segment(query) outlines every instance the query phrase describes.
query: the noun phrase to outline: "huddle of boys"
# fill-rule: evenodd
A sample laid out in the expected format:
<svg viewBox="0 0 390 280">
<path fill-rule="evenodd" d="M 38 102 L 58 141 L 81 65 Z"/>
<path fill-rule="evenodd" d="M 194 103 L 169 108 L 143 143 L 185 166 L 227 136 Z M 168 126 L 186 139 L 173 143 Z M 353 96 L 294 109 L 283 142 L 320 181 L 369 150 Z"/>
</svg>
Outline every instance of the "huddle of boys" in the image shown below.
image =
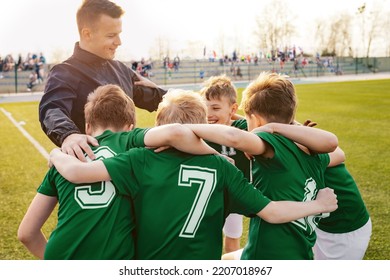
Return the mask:
<svg viewBox="0 0 390 280">
<path fill-rule="evenodd" d="M 295 101 L 294 87 L 286 78 L 276 74 L 262 73 L 244 92 L 242 105 L 246 120 L 240 119 L 236 114 L 236 105 L 223 96 L 205 94 L 207 86 L 201 91 L 202 99 L 197 93 L 181 91 L 169 92 L 160 104 L 157 112 L 155 129 L 132 129 L 135 123 L 134 106 L 118 86 L 102 86 L 91 94 L 85 108 L 87 133 L 97 138 L 100 144 L 94 151 L 98 160 L 86 163 L 55 149 L 51 154 L 51 160 L 54 165 L 47 174 L 21 224 L 18 237 L 35 256 L 47 259 L 220 259 L 222 251 L 221 232 L 227 216 L 233 213 L 250 217 L 248 242 L 243 249 L 225 255 L 224 258 L 259 259 L 342 259 L 340 248 L 333 236 L 358 231 L 365 225 L 370 225 L 369 216 L 362 200 L 353 204 L 360 204 L 360 221 L 346 217 L 353 225 L 337 223 L 352 205 L 341 204 L 343 197 L 361 197 L 351 176 L 348 182 L 355 190 L 351 191 L 346 187 L 334 187 L 339 204 L 337 209 L 335 197 L 326 186 L 344 185 L 346 181 L 335 176 L 326 176 L 328 171 L 349 176 L 343 163 L 344 155 L 337 145 L 337 138 L 331 133 L 310 127 L 289 125 L 294 119 L 296 104 L 283 103 L 292 111 L 292 115 L 285 114 L 284 119 L 270 117 L 256 107 L 267 101 L 255 99 L 266 91 L 264 85 L 269 86 L 267 94 L 281 94 L 282 89 L 288 89 L 287 100 Z M 237 168 L 218 155 L 196 136 L 206 140 L 215 148 L 217 143 L 230 156 L 234 156 L 234 152 L 245 153 L 251 160 L 236 161 Z M 58 225 L 47 241 L 41 231 L 42 226 L 59 201 Z M 329 235 L 324 243 L 316 242 L 316 217 L 332 211 L 327 218 L 321 218 L 319 228 Z M 223 104 L 215 105 L 212 101 L 229 104 L 227 121 L 222 121 L 211 112 L 223 110 Z M 370 237 L 360 250 L 351 248 L 359 253 L 346 255 L 346 259 L 363 258 Z M 118 114 L 90 113 L 109 100 L 103 109 L 114 108 Z M 229 86 L 227 77 L 214 77 L 208 88 L 221 83 Z M 158 147 L 167 145 L 175 147 L 158 153 L 150 149 L 132 147 Z M 250 131 L 236 129 L 232 124 L 246 122 Z M 126 101 L 121 112 L 113 96 Z M 234 226 L 242 229 L 242 217 Z M 248 165 L 252 170 L 244 176 L 242 170 L 248 170 Z M 246 179 L 253 179 L 252 187 Z M 180 122 L 185 125 L 167 125 Z M 318 249 L 313 257 L 313 247 Z M 132 112 L 130 117 L 123 112 Z M 188 153 L 205 154 L 195 156 Z M 368 236 L 372 231 L 364 230 Z"/>
<path fill-rule="evenodd" d="M 297 105 L 294 85 L 286 78 L 273 73 L 263 73 L 246 88 L 240 105 L 245 116 L 236 115 L 238 107 L 236 90 L 229 79 L 223 76 L 210 78 L 200 93 L 179 90 L 166 93 L 148 80 L 139 77 L 119 61 L 114 60 L 116 50 L 121 44 L 122 16 L 124 11 L 113 2 L 105 0 L 84 0 L 77 13 L 77 23 L 80 37 L 72 57 L 51 70 L 40 106 L 40 119 L 43 130 L 62 150 L 56 149 L 51 152 L 51 167 L 44 178 L 19 227 L 18 238 L 35 257 L 45 259 L 221 259 L 224 233 L 225 259 L 363 259 L 371 234 L 371 221 L 356 184 L 344 165 L 344 154 L 338 147 L 337 137 L 332 133 L 308 126 L 293 125 Z M 134 128 L 136 122 L 134 105 L 152 111 L 157 108 L 156 127 L 146 129 Z M 42 227 L 58 203 L 58 223 L 48 239 L 42 232 Z M 240 249 L 243 215 L 250 218 L 248 242 Z M 233 158 L 235 165 L 228 161 L 226 156 Z"/>
</svg>

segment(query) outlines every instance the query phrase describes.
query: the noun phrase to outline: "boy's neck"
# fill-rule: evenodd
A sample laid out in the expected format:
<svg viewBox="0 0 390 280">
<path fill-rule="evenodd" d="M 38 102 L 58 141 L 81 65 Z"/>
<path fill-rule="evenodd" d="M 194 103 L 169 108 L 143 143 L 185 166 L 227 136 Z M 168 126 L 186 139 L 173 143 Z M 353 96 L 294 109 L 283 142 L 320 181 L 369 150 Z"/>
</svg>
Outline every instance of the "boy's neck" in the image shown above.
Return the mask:
<svg viewBox="0 0 390 280">
<path fill-rule="evenodd" d="M 112 128 L 113 127 L 98 128 L 92 131 L 90 134 L 92 137 L 96 137 L 99 136 L 105 132 L 105 131 L 109 130 L 115 133 L 118 132 L 124 132 L 129 131 L 133 129 L 133 125 L 125 125 L 122 129 Z"/>
<path fill-rule="evenodd" d="M 100 128 L 95 130 L 90 134 L 92 137 L 96 137 L 99 136 L 105 132 L 103 131 L 110 130 L 109 128 L 105 129 L 102 129 Z"/>
</svg>

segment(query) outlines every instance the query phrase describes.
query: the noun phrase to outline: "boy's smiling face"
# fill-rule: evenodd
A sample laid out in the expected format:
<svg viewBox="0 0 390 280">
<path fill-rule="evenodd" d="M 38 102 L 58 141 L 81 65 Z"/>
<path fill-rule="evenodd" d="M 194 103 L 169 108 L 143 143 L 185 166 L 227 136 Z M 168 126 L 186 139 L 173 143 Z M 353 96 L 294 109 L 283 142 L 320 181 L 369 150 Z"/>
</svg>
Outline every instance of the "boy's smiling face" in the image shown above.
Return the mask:
<svg viewBox="0 0 390 280">
<path fill-rule="evenodd" d="M 229 98 L 223 97 L 220 99 L 205 100 L 207 106 L 208 114 L 208 123 L 211 124 L 217 124 L 230 125 L 231 123 L 232 116 L 236 113 L 238 107 L 237 103 L 232 104 L 232 106 L 229 102 Z"/>
</svg>

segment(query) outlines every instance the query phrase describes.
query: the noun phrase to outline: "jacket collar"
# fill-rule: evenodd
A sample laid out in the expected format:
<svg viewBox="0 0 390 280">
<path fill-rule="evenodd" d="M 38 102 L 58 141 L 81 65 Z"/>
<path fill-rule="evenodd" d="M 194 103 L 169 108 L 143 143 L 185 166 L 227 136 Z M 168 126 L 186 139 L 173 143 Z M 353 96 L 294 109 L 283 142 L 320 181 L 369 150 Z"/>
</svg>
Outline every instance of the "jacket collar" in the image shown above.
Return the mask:
<svg viewBox="0 0 390 280">
<path fill-rule="evenodd" d="M 109 61 L 94 54 L 83 49 L 79 46 L 79 42 L 76 42 L 74 49 L 73 56 L 77 59 L 87 64 L 102 65 L 106 64 Z"/>
</svg>

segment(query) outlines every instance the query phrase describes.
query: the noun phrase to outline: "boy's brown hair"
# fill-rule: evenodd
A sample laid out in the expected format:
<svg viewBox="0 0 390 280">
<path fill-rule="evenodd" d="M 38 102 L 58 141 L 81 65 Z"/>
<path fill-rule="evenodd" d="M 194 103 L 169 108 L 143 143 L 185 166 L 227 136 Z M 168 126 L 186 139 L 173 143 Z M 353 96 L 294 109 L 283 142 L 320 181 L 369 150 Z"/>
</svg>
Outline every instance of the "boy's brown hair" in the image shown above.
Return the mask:
<svg viewBox="0 0 390 280">
<path fill-rule="evenodd" d="M 257 114 L 262 117 L 268 122 L 275 122 L 289 124 L 294 120 L 297 104 L 297 98 L 295 92 L 295 88 L 291 81 L 288 80 L 286 76 L 283 76 L 276 73 L 262 72 L 255 81 L 252 82 L 243 92 L 243 96 L 240 108 L 247 114 Z"/>
<path fill-rule="evenodd" d="M 113 18 L 120 18 L 124 14 L 124 10 L 116 4 L 110 1 L 106 0 L 84 0 L 78 10 L 76 16 L 78 29 L 80 34 L 82 29 L 87 26 L 89 27 L 93 27 L 95 23 L 103 14 L 109 16 Z"/>
<path fill-rule="evenodd" d="M 89 123 L 93 129 L 101 128 L 104 129 L 110 128 L 116 131 L 122 130 L 125 125 L 136 125 L 135 107 L 134 103 L 130 97 L 126 95 L 122 89 L 116 85 L 110 84 L 108 85 L 100 86 L 88 96 L 84 111 L 86 123 Z"/>
<path fill-rule="evenodd" d="M 235 87 L 231 81 L 231 79 L 225 75 L 218 76 L 212 76 L 204 83 L 204 87 L 200 91 L 201 96 L 203 96 L 208 100 L 221 100 L 222 97 L 226 97 L 229 101 L 230 105 L 231 105 L 237 102 L 237 92 Z"/>
<path fill-rule="evenodd" d="M 167 124 L 175 123 L 188 124 L 194 124 L 207 123 L 207 108 L 204 102 L 198 93 L 192 91 L 178 90 L 169 90 L 163 97 L 163 99 L 160 103 L 157 110 L 156 121 L 156 126 Z"/>
</svg>

